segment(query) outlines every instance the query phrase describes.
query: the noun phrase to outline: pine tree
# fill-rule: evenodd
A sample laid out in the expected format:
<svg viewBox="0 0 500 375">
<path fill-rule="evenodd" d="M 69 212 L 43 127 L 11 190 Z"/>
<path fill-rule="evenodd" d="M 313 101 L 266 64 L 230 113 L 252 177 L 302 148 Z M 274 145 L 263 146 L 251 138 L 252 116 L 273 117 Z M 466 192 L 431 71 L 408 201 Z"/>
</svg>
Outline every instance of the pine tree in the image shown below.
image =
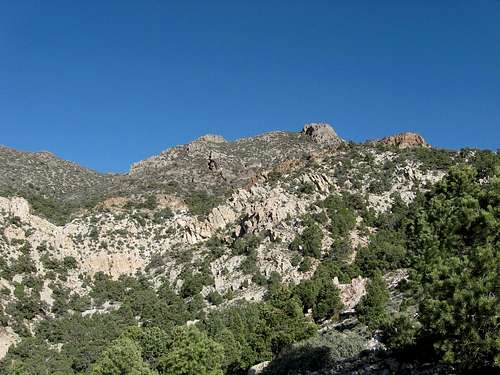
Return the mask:
<svg viewBox="0 0 500 375">
<path fill-rule="evenodd" d="M 105 350 L 92 368 L 91 373 L 93 375 L 153 375 L 157 373 L 153 371 L 144 363 L 141 355 L 141 351 L 137 343 L 127 337 L 123 337 L 115 340 L 112 345 Z"/>
<path fill-rule="evenodd" d="M 177 375 L 223 375 L 221 367 L 223 362 L 224 348 L 219 344 L 208 337 L 206 333 L 201 331 L 194 326 L 183 326 L 177 328 L 174 332 L 172 345 L 167 355 L 160 359 L 159 368 L 160 374 Z"/>
<path fill-rule="evenodd" d="M 419 320 L 423 326 L 423 336 L 434 348 L 443 361 L 460 365 L 466 368 L 478 368 L 484 366 L 500 366 L 500 344 L 498 287 L 500 283 L 500 173 L 491 177 L 490 183 L 481 183 L 477 180 L 475 172 L 471 167 L 464 168 L 452 168 L 449 174 L 426 198 L 423 204 L 415 213 L 415 217 L 408 226 L 408 245 L 415 270 L 412 277 L 415 292 L 419 299 Z"/>
<path fill-rule="evenodd" d="M 388 321 L 387 303 L 389 298 L 389 294 L 387 290 L 387 286 L 380 273 L 376 273 L 368 283 L 365 297 L 364 295 L 360 302 L 356 307 L 356 311 L 358 318 L 362 323 L 366 324 L 369 330 L 373 331 L 379 328 Z"/>
</svg>

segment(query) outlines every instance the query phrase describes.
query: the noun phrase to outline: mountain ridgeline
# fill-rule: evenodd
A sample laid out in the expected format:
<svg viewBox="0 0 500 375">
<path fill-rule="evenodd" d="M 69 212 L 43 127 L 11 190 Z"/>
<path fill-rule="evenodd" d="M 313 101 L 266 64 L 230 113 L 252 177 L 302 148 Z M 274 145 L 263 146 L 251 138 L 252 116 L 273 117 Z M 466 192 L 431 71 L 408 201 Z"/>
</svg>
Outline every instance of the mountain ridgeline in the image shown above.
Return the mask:
<svg viewBox="0 0 500 375">
<path fill-rule="evenodd" d="M 134 374 L 205 375 L 254 374 L 446 374 L 496 371 L 500 365 L 499 306 L 497 293 L 500 282 L 500 155 L 495 151 L 473 149 L 445 150 L 431 146 L 417 133 L 403 133 L 357 144 L 340 138 L 329 124 L 307 124 L 300 132 L 274 132 L 229 142 L 219 135 L 208 135 L 133 164 L 126 174 L 101 174 L 44 152 L 22 152 L 0 146 L 0 374 Z"/>
</svg>

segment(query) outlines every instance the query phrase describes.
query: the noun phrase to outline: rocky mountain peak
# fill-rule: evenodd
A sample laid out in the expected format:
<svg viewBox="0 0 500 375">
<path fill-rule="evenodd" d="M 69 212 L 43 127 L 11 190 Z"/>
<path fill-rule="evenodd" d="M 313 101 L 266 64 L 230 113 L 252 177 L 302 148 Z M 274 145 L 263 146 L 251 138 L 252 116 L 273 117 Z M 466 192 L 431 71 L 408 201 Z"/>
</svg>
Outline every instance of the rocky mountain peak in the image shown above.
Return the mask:
<svg viewBox="0 0 500 375">
<path fill-rule="evenodd" d="M 383 144 L 397 146 L 401 148 L 421 146 L 426 147 L 430 147 L 430 146 L 421 135 L 411 132 L 405 132 L 397 134 L 388 136 L 377 141 L 374 143 Z"/>
<path fill-rule="evenodd" d="M 198 138 L 197 141 L 202 142 L 222 143 L 228 142 L 224 137 L 220 135 L 211 134 L 207 134 Z"/>
<path fill-rule="evenodd" d="M 329 124 L 325 123 L 311 123 L 304 125 L 302 133 L 310 137 L 313 141 L 317 143 L 330 144 L 337 146 L 342 143 L 342 139 L 340 138 Z"/>
</svg>

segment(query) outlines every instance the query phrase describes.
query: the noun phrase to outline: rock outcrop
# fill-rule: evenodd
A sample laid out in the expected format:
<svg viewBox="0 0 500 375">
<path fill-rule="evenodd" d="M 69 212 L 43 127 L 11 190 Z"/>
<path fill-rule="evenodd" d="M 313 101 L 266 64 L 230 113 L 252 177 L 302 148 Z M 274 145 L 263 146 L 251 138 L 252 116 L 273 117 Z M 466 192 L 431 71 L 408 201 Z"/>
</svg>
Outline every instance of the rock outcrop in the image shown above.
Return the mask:
<svg viewBox="0 0 500 375">
<path fill-rule="evenodd" d="M 224 136 L 211 134 L 207 134 L 197 139 L 197 141 L 205 142 L 222 143 L 229 142 L 223 137 Z"/>
<path fill-rule="evenodd" d="M 416 133 L 410 132 L 401 133 L 389 136 L 373 142 L 373 143 L 378 144 L 393 145 L 401 148 L 422 146 L 423 147 L 430 147 L 429 145 L 422 136 Z"/>
<path fill-rule="evenodd" d="M 329 124 L 323 123 L 311 123 L 304 126 L 302 133 L 308 136 L 315 142 L 321 144 L 328 144 L 334 146 L 339 146 L 342 142 L 341 138 L 340 138 Z"/>
<path fill-rule="evenodd" d="M 270 361 L 265 361 L 267 362 L 263 362 L 251 367 L 248 371 L 248 375 L 256 375 L 263 374 L 263 373 L 266 368 L 270 363 Z"/>
<path fill-rule="evenodd" d="M 279 188 L 268 190 L 261 186 L 257 187 L 253 187 L 248 190 L 242 189 L 237 190 L 228 201 L 224 204 L 214 208 L 205 219 L 199 219 L 195 217 L 187 218 L 178 218 L 177 225 L 183 229 L 185 243 L 194 244 L 204 240 L 210 237 L 217 231 L 225 227 L 230 224 L 234 224 L 239 217 L 242 218 L 241 223 L 237 227 L 235 234 L 238 236 L 268 229 L 270 230 L 277 224 L 289 217 L 304 213 L 309 202 L 306 196 L 303 201 L 298 199 Z M 326 181 L 317 179 L 323 183 L 322 187 L 326 188 Z"/>
<path fill-rule="evenodd" d="M 11 327 L 0 327 L 0 359 L 4 358 L 8 351 L 10 346 L 15 343 L 19 340 L 19 336 L 15 333 Z"/>
<path fill-rule="evenodd" d="M 340 284 L 337 277 L 334 278 L 334 284 L 339 288 L 341 300 L 344 305 L 347 309 L 352 309 L 359 303 L 361 299 L 366 293 L 366 285 L 367 279 L 363 278 L 360 276 L 351 280 L 351 283 L 347 284 Z"/>
</svg>

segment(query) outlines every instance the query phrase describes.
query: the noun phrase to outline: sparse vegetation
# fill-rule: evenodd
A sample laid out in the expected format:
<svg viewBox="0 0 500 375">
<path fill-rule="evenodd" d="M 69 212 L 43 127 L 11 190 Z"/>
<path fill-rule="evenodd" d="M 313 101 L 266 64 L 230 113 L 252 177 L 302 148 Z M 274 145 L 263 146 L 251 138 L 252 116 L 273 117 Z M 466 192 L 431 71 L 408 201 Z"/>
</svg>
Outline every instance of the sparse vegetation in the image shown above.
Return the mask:
<svg viewBox="0 0 500 375">
<path fill-rule="evenodd" d="M 212 209 L 221 203 L 220 197 L 215 196 L 207 194 L 205 191 L 197 191 L 194 192 L 186 198 L 186 203 L 189 207 L 189 211 L 194 215 L 199 216 L 204 216 L 208 214 Z"/>
</svg>

